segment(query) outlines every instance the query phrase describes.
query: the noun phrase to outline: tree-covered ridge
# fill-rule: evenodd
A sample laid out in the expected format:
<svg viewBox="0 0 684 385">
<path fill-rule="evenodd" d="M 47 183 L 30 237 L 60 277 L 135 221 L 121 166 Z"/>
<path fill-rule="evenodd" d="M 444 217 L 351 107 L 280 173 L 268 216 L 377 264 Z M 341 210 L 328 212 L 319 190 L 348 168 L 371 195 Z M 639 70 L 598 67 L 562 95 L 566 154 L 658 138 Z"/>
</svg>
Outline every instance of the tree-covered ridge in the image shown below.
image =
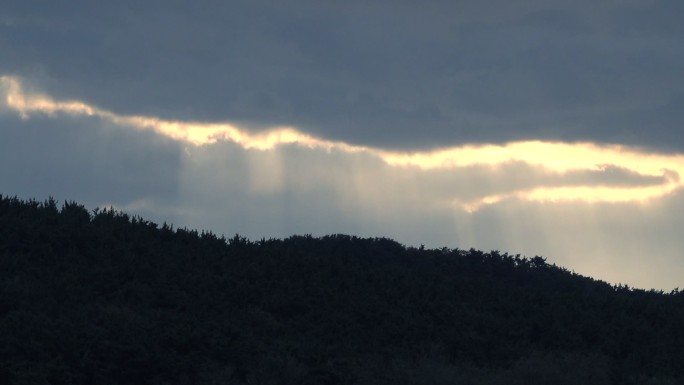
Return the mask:
<svg viewBox="0 0 684 385">
<path fill-rule="evenodd" d="M 546 263 L 540 256 L 529 259 L 497 252 L 406 247 L 386 238 L 365 239 L 344 235 L 250 241 L 238 235 L 228 240 L 210 233 L 162 226 L 109 209 L 89 211 L 75 202 L 27 201 L 0 195 L 0 384 L 531 384 L 677 384 L 684 380 L 684 294 L 632 289 L 583 277 Z"/>
</svg>

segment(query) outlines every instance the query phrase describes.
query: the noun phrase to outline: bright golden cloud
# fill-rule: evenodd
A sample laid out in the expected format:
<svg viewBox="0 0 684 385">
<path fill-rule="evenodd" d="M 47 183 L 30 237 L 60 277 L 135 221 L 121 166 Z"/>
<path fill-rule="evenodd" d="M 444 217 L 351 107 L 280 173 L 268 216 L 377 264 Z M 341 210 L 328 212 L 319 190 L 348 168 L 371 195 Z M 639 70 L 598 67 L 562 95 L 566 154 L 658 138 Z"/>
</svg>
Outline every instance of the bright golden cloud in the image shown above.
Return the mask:
<svg viewBox="0 0 684 385">
<path fill-rule="evenodd" d="M 400 152 L 362 146 L 357 146 L 338 141 L 330 141 L 301 132 L 291 127 L 278 127 L 263 132 L 253 133 L 229 123 L 211 123 L 166 120 L 155 117 L 132 115 L 121 115 L 78 101 L 58 101 L 46 95 L 25 92 L 19 79 L 12 76 L 1 76 L 0 86 L 4 92 L 6 106 L 27 120 L 34 112 L 51 116 L 59 114 L 102 118 L 120 126 L 153 131 L 176 140 L 201 146 L 222 141 L 231 141 L 247 149 L 266 151 L 282 145 L 293 145 L 306 148 L 349 153 L 367 153 L 380 159 L 391 167 L 426 170 L 439 169 L 458 169 L 478 165 L 497 167 L 510 162 L 521 162 L 539 169 L 561 174 L 585 170 L 604 170 L 617 167 L 645 177 L 659 177 L 659 184 L 628 186 L 584 185 L 540 186 L 493 195 L 482 196 L 470 201 L 454 200 L 453 205 L 472 212 L 484 206 L 510 199 L 549 202 L 577 200 L 587 202 L 646 202 L 672 193 L 682 187 L 680 176 L 684 171 L 684 156 L 648 153 L 620 145 L 600 145 L 592 143 L 568 143 L 533 141 L 515 142 L 502 145 L 468 145 L 431 151 L 415 152 Z"/>
</svg>

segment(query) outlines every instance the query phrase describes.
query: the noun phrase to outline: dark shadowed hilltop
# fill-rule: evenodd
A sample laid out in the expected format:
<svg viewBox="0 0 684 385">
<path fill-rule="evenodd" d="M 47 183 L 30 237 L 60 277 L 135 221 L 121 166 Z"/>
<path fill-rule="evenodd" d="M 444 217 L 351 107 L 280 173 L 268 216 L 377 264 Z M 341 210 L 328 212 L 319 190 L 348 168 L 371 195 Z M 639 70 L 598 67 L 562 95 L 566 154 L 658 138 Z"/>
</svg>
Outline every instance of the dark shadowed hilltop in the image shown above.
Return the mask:
<svg viewBox="0 0 684 385">
<path fill-rule="evenodd" d="M 514 384 L 677 384 L 684 380 L 684 295 L 677 290 L 667 293 L 614 286 L 547 264 L 542 257 L 524 258 L 506 253 L 406 247 L 386 238 L 365 239 L 344 235 L 251 241 L 239 236 L 228 239 L 209 233 L 156 224 L 112 210 L 88 210 L 75 202 L 29 201 L 0 196 L 0 384 Z"/>
</svg>

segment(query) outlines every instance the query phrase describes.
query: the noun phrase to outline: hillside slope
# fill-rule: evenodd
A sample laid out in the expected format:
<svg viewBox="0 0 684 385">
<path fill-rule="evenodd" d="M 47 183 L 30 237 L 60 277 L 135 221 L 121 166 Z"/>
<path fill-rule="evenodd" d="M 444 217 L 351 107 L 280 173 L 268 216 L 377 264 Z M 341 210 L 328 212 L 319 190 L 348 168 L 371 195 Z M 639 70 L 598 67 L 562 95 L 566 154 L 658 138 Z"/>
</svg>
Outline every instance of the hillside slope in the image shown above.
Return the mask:
<svg viewBox="0 0 684 385">
<path fill-rule="evenodd" d="M 75 203 L 25 201 L 0 195 L 0 383 L 15 384 L 584 384 L 677 384 L 684 379 L 684 294 L 647 291 L 612 286 L 548 264 L 540 256 L 530 259 L 494 252 L 408 248 L 385 238 L 365 239 L 343 235 L 250 241 L 236 235 L 231 239 L 153 223 L 110 210 L 89 211 Z"/>
</svg>

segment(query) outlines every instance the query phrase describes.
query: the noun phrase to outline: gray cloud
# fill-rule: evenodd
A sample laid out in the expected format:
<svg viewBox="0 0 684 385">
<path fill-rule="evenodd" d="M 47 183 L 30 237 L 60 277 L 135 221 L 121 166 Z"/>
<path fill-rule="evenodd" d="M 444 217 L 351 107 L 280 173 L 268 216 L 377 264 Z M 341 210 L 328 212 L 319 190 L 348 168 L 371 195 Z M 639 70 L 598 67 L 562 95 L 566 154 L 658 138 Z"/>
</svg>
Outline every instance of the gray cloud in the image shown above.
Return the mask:
<svg viewBox="0 0 684 385">
<path fill-rule="evenodd" d="M 645 1 L 593 2 L 540 1 L 510 2 L 428 2 L 419 6 L 409 2 L 350 2 L 322 5 L 317 2 L 215 2 L 199 4 L 148 1 L 101 4 L 71 2 L 67 5 L 7 3 L 0 29 L 0 70 L 30 78 L 56 97 L 80 98 L 122 113 L 156 114 L 169 118 L 239 121 L 257 128 L 272 125 L 292 125 L 324 137 L 384 147 L 420 148 L 476 142 L 501 142 L 529 139 L 613 142 L 677 151 L 684 148 L 684 140 L 677 134 L 684 120 L 680 106 L 684 89 L 681 76 L 684 64 L 684 29 L 677 17 L 684 9 L 680 1 Z"/>
</svg>

